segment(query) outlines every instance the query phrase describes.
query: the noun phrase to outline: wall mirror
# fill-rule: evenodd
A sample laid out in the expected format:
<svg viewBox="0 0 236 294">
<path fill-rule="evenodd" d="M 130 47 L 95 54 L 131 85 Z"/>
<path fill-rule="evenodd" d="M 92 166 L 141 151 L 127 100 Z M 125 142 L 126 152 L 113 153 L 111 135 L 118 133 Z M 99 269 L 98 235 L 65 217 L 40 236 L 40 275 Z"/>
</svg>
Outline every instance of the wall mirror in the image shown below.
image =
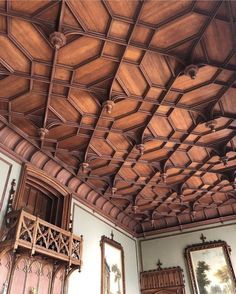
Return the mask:
<svg viewBox="0 0 236 294">
<path fill-rule="evenodd" d="M 124 252 L 122 246 L 117 242 L 113 240 L 113 235 L 111 239 L 102 235 L 101 242 L 101 274 L 101 294 L 125 294 L 125 283 L 124 262 Z"/>
<path fill-rule="evenodd" d="M 204 237 L 202 234 L 203 239 L 202 243 L 196 244 L 189 246 L 185 249 L 185 255 L 190 275 L 193 291 L 194 294 L 236 294 L 236 282 L 234 273 L 230 258 L 230 248 L 225 241 L 218 241 L 206 242 Z"/>
</svg>

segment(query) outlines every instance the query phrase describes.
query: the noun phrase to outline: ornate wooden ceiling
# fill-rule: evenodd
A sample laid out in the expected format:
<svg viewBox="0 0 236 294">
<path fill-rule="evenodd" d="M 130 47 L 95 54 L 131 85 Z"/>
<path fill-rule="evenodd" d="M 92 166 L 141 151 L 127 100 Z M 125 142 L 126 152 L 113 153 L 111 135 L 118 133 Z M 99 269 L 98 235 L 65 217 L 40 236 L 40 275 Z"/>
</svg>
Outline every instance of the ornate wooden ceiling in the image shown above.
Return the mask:
<svg viewBox="0 0 236 294">
<path fill-rule="evenodd" d="M 204 222 L 218 221 L 234 215 L 236 211 L 235 170 L 236 163 L 235 140 L 236 120 L 236 36 L 236 1 L 162 1 L 108 0 L 94 1 L 66 0 L 58 1 L 36 0 L 6 1 L 0 0 L 0 117 L 3 123 L 1 130 L 1 142 L 41 168 L 52 174 L 76 192 L 82 198 L 124 227 L 137 233 L 148 232 Z M 82 189 L 73 184 L 76 180 L 84 185 Z M 47 161 L 51 161 L 50 168 L 45 166 Z"/>
</svg>

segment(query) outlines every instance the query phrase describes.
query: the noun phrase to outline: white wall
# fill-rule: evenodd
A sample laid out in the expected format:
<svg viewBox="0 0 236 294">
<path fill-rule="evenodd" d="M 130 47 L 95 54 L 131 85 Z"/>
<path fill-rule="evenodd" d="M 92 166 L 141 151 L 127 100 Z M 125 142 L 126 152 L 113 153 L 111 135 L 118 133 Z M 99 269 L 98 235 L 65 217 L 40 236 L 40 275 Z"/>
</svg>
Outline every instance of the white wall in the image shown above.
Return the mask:
<svg viewBox="0 0 236 294">
<path fill-rule="evenodd" d="M 101 290 L 101 253 L 100 244 L 101 236 L 105 235 L 109 237 L 112 229 L 114 233 L 114 239 L 122 245 L 124 250 L 125 262 L 126 294 L 139 294 L 139 278 L 137 266 L 137 251 L 136 245 L 137 241 L 126 233 L 116 228 L 113 224 L 96 214 L 93 215 L 92 211 L 78 203 L 75 200 L 72 205 L 74 213 L 73 226 L 74 233 L 78 235 L 84 235 L 84 243 L 83 260 L 84 264 L 81 273 L 76 272 L 71 276 L 69 284 L 69 294 L 87 293 L 92 294 L 100 294 Z M 18 185 L 21 169 L 21 165 L 0 151 L 0 201 L 4 195 L 3 207 L 0 211 L 0 229 L 4 217 L 9 197 L 9 193 L 12 180 L 15 179 Z"/>
<path fill-rule="evenodd" d="M 118 242 L 123 246 L 125 259 L 125 270 L 126 294 L 139 294 L 139 279 L 137 269 L 137 263 L 136 240 L 129 236 L 117 230 L 113 225 L 96 214 L 95 215 L 89 210 L 80 204 L 76 203 L 77 204 L 74 208 L 73 226 L 73 230 L 75 234 L 84 236 L 83 265 L 81 273 L 76 272 L 72 274 L 69 280 L 69 294 L 87 293 L 92 294 L 101 294 L 101 251 L 100 244 L 101 236 L 105 235 L 110 238 L 111 230 L 114 232 L 114 240 Z"/>
<path fill-rule="evenodd" d="M 74 214 L 73 223 L 73 229 L 75 234 L 80 235 L 84 235 L 84 246 L 83 259 L 84 263 L 81 274 L 76 272 L 71 276 L 69 283 L 69 294 L 87 293 L 92 294 L 100 294 L 101 286 L 101 256 L 100 241 L 102 235 L 110 236 L 111 230 L 114 232 L 114 239 L 122 245 L 124 249 L 125 260 L 126 294 L 139 294 L 139 279 L 136 240 L 123 231 L 118 229 L 110 222 L 95 214 L 89 209 L 75 201 L 72 206 Z M 208 240 L 216 240 L 220 239 L 226 241 L 231 247 L 232 251 L 231 258 L 235 273 L 236 275 L 236 223 L 229 223 L 217 227 L 197 229 L 191 232 L 187 231 L 170 235 L 160 235 L 155 238 L 150 237 L 139 241 L 143 270 L 150 270 L 156 268 L 156 263 L 159 258 L 162 262 L 164 267 L 175 266 L 180 266 L 184 271 L 184 276 L 186 283 L 186 294 L 191 294 L 189 278 L 183 255 L 185 247 L 194 243 L 199 243 L 199 238 L 202 232 L 206 236 Z M 21 165 L 0 151 L 0 201 L 4 195 L 4 200 L 0 214 L 0 228 L 4 216 L 9 196 L 9 191 L 11 187 L 11 183 L 14 178 L 18 184 L 21 170 Z"/>
<path fill-rule="evenodd" d="M 15 179 L 17 184 L 18 184 L 20 175 L 21 167 L 21 165 L 13 160 L 9 157 L 4 154 L 3 154 L 0 149 L 0 201 L 2 202 L 3 199 L 2 207 L 0 210 L 0 228 L 1 226 L 6 209 L 9 197 L 9 192 L 11 187 L 11 183 L 13 179 Z"/>
<path fill-rule="evenodd" d="M 230 245 L 232 250 L 231 259 L 234 269 L 236 275 L 236 224 L 227 224 L 227 225 L 219 227 L 208 229 L 204 229 L 192 232 L 188 232 L 180 234 L 164 237 L 166 236 L 159 236 L 158 238 L 152 239 L 141 240 L 140 242 L 143 266 L 143 270 L 148 270 L 155 269 L 157 260 L 160 259 L 163 264 L 163 267 L 180 266 L 184 271 L 184 275 L 186 287 L 186 294 L 192 293 L 188 274 L 184 258 L 184 250 L 187 246 L 192 244 L 201 242 L 200 238 L 201 232 L 206 236 L 208 241 L 217 240 L 221 240 L 225 241 Z"/>
</svg>

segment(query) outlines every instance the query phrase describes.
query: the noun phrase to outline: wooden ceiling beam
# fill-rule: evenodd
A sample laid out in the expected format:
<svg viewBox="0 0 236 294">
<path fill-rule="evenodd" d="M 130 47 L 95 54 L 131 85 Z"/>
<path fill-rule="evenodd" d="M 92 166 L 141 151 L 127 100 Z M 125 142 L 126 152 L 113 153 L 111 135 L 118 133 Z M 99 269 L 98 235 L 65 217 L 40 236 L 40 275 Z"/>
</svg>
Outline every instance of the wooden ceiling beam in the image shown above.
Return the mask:
<svg viewBox="0 0 236 294">
<path fill-rule="evenodd" d="M 234 76 L 231 78 L 229 83 L 228 86 L 223 89 L 219 94 L 214 105 L 216 105 L 216 103 L 220 101 L 220 100 L 230 87 L 230 85 L 234 83 L 236 79 L 236 75 L 232 75 Z M 170 153 L 165 161 L 166 163 L 177 150 L 180 145 L 179 145 L 180 144 L 176 145 L 173 151 L 173 152 Z M 159 167 L 153 174 L 150 178 L 149 181 L 153 179 L 160 171 Z M 136 200 L 140 195 L 142 198 L 142 193 L 145 189 L 145 187 L 143 187 L 135 197 Z M 197 170 L 193 173 L 191 173 L 183 182 L 183 186 L 185 182 L 197 172 L 199 168 L 197 168 Z M 181 141 L 181 144 L 184 144 L 185 139 L 187 139 L 188 135 L 189 134 L 185 135 L 184 136 L 180 141 Z M 196 126 L 194 124 L 190 129 L 189 133 L 190 133 L 194 130 Z M 200 166 L 202 167 L 206 162 Z M 165 170 L 161 172 L 165 173 Z M 193 143 L 196 145 L 197 142 Z M 210 158 L 207 158 L 207 162 L 209 159 Z M 199 137 L 198 141 L 200 139 Z M 157 108 L 156 111 L 158 108 L 157 106 Z M 151 122 L 151 119 L 150 120 Z"/>
<path fill-rule="evenodd" d="M 31 141 L 21 130 L 11 123 L 8 123 L 4 118 L 0 116 L 0 120 L 5 126 L 9 127 L 12 131 L 16 133 L 22 138 L 34 146 L 37 150 L 41 152 L 56 162 L 60 165 L 67 171 L 72 174 L 76 177 L 76 175 L 79 179 L 81 181 L 86 184 L 97 193 L 99 194 L 97 195 L 103 196 L 103 195 L 100 190 L 95 187 L 91 183 L 87 182 L 83 179 L 80 179 L 74 171 L 69 168 L 68 169 L 68 165 L 64 163 L 60 160 L 59 159 L 54 157 L 49 153 L 42 150 L 41 149 L 36 143 Z M 126 214 L 120 207 L 108 200 L 110 202 L 111 202 L 114 207 L 117 207 L 118 210 L 128 217 L 131 218 L 130 215 Z"/>
<path fill-rule="evenodd" d="M 153 181 L 153 180 L 159 173 L 164 174 L 166 173 L 165 167 L 164 168 L 157 167 L 150 177 L 146 183 L 146 186 L 143 187 L 135 197 L 135 201 L 137 201 L 140 196 L 142 199 L 142 194 L 148 186 L 151 181 Z M 170 155 L 166 156 L 168 157 L 163 159 L 164 165 L 164 167 L 165 165 L 175 151 L 178 150 L 179 144 L 176 144 L 174 148 L 174 151 L 170 153 Z M 185 139 L 186 139 L 188 135 L 185 135 L 181 141 L 183 143 Z M 203 166 L 202 164 L 201 167 Z M 194 127 L 195 129 L 195 126 Z"/>
<path fill-rule="evenodd" d="M 114 165 L 111 161 L 115 161 L 116 163 L 117 166 L 117 162 L 123 163 L 122 162 L 130 163 L 133 165 L 138 164 L 136 163 L 144 164 L 152 168 L 156 166 L 156 162 L 148 162 L 147 160 L 137 159 L 139 160 L 129 158 L 125 159 L 121 157 L 103 156 L 102 159 L 106 161 L 106 160 L 110 162 L 110 164 Z M 173 168 L 179 169 L 185 171 L 183 170 L 190 171 L 200 171 L 204 173 L 208 172 L 209 173 L 217 174 L 221 175 L 222 171 L 207 170 L 202 168 L 199 169 L 201 170 L 195 170 L 197 169 L 192 167 L 181 165 L 173 164 L 169 166 L 170 169 Z M 63 154 L 69 154 L 69 155 L 82 157 L 84 153 L 85 152 L 75 151 L 68 151 L 57 148 L 57 149 L 50 147 L 45 147 L 44 150 L 47 151 L 54 153 Z M 101 159 L 101 157 L 92 153 L 88 153 L 89 156 L 93 157 L 93 159 Z M 212 157 L 217 155 L 214 154 Z M 201 162 L 197 163 L 200 164 L 200 163 Z"/>
<path fill-rule="evenodd" d="M 137 10 L 136 11 L 136 15 L 134 23 L 132 24 L 132 28 L 129 32 L 127 42 L 124 48 L 123 49 L 122 55 L 121 55 L 119 64 L 118 65 L 112 81 L 109 93 L 109 99 L 112 99 L 112 89 L 115 81 L 119 73 L 121 67 L 124 60 L 125 55 L 130 44 L 134 33 L 138 23 L 141 16 L 143 7 L 144 5 L 144 1 L 140 1 L 142 2 L 139 2 L 139 6 Z"/>
<path fill-rule="evenodd" d="M 200 167 L 201 168 L 211 159 L 211 155 L 210 157 L 208 157 L 201 163 L 199 167 L 195 168 L 181 183 L 181 186 L 184 186 L 188 180 L 198 172 L 200 171 Z M 153 178 L 155 178 L 158 173 L 160 173 L 160 169 L 157 169 L 152 175 L 146 183 L 146 185 L 134 196 L 135 200 L 134 204 L 139 198 L 140 196 L 142 199 L 142 194 L 143 192 L 148 186 L 151 180 L 152 182 Z M 156 209 L 166 201 L 173 195 L 171 194 L 168 195 L 168 196 L 164 198 L 164 201 L 157 205 L 155 209 Z M 215 164 L 210 164 L 208 168 L 206 169 L 207 171 L 214 167 Z M 174 151 L 178 150 L 178 145 L 177 145 Z M 166 161 L 171 157 L 173 153 L 168 157 L 168 158 Z M 196 199 L 196 200 L 201 198 L 202 196 Z M 130 206 L 129 204 L 126 209 Z M 133 205 L 132 203 L 131 207 Z M 165 172 L 164 170 L 163 172 Z"/>
<path fill-rule="evenodd" d="M 193 202 L 192 204 L 196 203 L 203 197 L 209 193 L 213 194 L 211 195 L 218 193 L 222 193 L 226 195 L 230 192 L 234 191 L 219 191 L 219 189 L 222 189 L 229 186 L 232 186 L 232 183 L 230 183 L 223 185 L 219 185 L 219 184 L 221 181 L 219 178 L 218 182 L 213 184 L 214 185 L 208 185 L 210 186 L 206 189 L 196 188 L 198 189 L 192 189 L 194 190 L 197 192 L 201 192 L 202 194 L 200 195 L 195 197 Z M 170 204 L 172 204 L 172 202 L 170 203 L 166 202 L 168 201 L 168 199 L 173 195 L 171 194 L 167 196 L 160 202 L 155 206 L 154 211 L 158 208 L 163 204 L 166 204 L 167 206 Z M 183 206 L 185 206 L 181 211 L 180 209 L 179 216 L 185 209 L 186 211 L 186 206 L 183 202 Z M 186 178 L 183 183 L 180 184 L 183 186 L 185 184 L 190 177 Z M 205 160 L 203 165 L 210 159 L 206 159 L 208 160 Z M 191 189 L 188 185 L 186 189 Z M 218 187 L 220 188 L 216 191 L 215 188 Z M 211 164 L 211 167 L 214 167 L 214 164 Z M 196 171 L 191 176 L 195 175 Z M 222 174 L 221 175 L 222 177 Z"/>
<path fill-rule="evenodd" d="M 227 203 L 230 197 L 229 198 L 229 193 L 225 192 L 224 195 L 226 196 L 226 200 L 221 202 L 222 203 L 215 203 L 213 199 L 212 198 L 212 202 L 209 204 L 206 203 L 205 207 L 202 208 L 204 209 L 209 208 L 213 208 L 217 209 L 225 204 L 226 201 Z M 186 207 L 186 205 L 183 205 L 182 208 L 180 208 L 179 212 L 176 213 L 176 216 L 180 215 L 186 211 L 191 214 L 191 215 L 194 219 L 194 213 L 198 211 L 191 206 L 194 205 L 194 202 L 193 204 L 189 206 L 189 208 Z M 205 196 L 209 193 L 212 193 L 211 198 L 214 193 L 213 193 L 209 191 L 202 194 L 199 199 Z M 195 204 L 198 205 L 201 206 L 202 204 L 200 203 Z"/>
<path fill-rule="evenodd" d="M 51 100 L 51 96 L 53 88 L 53 82 L 56 70 L 56 66 L 58 55 L 59 46 L 58 48 L 56 43 L 55 45 L 54 48 L 51 71 L 50 76 L 50 81 L 45 106 L 45 110 L 44 114 L 42 127 L 40 130 L 41 147 L 42 147 L 44 143 L 45 133 L 46 129 L 48 131 L 46 128 L 47 126 L 47 122 L 50 104 Z M 62 24 L 65 7 L 65 0 L 61 0 L 60 7 L 60 11 L 59 9 L 58 15 L 57 32 L 61 33 L 62 29 Z"/>
<path fill-rule="evenodd" d="M 208 162 L 210 158 L 206 158 L 197 170 L 192 173 L 187 177 L 186 178 L 182 183 L 181 181 L 181 186 L 182 188 L 185 184 L 190 178 L 191 177 L 201 168 Z M 162 204 L 167 204 L 168 206 L 168 203 L 167 202 L 172 195 L 174 193 L 170 193 L 170 194 L 166 196 L 162 199 L 161 200 L 160 202 L 159 200 L 157 205 L 155 205 L 155 209 L 154 210 L 158 209 Z"/>
<path fill-rule="evenodd" d="M 110 2 L 103 0 L 95 5 L 86 2 L 88 12 L 80 10 L 80 3 L 74 3 L 65 0 L 30 6 L 12 6 L 8 0 L 4 9 L 0 9 L 0 15 L 7 21 L 0 33 L 1 43 L 11 51 L 16 64 L 11 64 L 9 54 L 2 53 L 0 63 L 0 77 L 2 85 L 7 87 L 13 80 L 15 85 L 0 98 L 0 120 L 23 136 L 42 157 L 48 155 L 48 160 L 54 160 L 61 165 L 61 172 L 65 168 L 99 194 L 91 201 L 94 205 L 101 196 L 105 198 L 102 208 L 108 216 L 112 208 L 106 200 L 125 213 L 122 218 L 129 218 L 129 223 L 137 218 L 141 221 L 152 219 L 153 208 L 158 209 L 158 205 L 165 205 L 171 215 L 177 218 L 172 220 L 178 224 L 187 222 L 181 215 L 195 205 L 191 199 L 201 201 L 201 196 L 209 204 L 213 201 L 218 203 L 213 194 L 223 192 L 226 199 L 227 190 L 235 189 L 234 177 L 228 175 L 236 166 L 235 119 L 233 93 L 236 88 L 236 39 L 234 35 L 234 3 L 220 0 L 201 6 L 197 0 L 185 5 L 175 4 L 168 9 L 151 4 L 157 19 L 142 10 L 142 6 L 148 7 L 149 3 L 141 1 L 127 10 L 125 5 L 117 6 Z M 22 32 L 31 31 L 32 37 L 41 48 L 33 48 L 22 34 L 17 33 L 16 20 L 21 23 Z M 55 33 L 63 35 L 64 54 L 58 54 L 58 46 L 51 39 Z M 174 201 L 181 200 L 181 194 L 186 187 L 195 197 L 187 195 L 180 210 L 173 208 Z M 79 163 L 90 164 L 90 168 L 77 174 Z M 161 215 L 164 226 L 171 226 L 166 212 Z M 54 46 L 54 55 L 48 46 L 48 40 Z M 126 103 L 130 110 L 122 109 Z M 108 115 L 114 106 L 114 114 Z M 78 41 L 78 52 L 74 49 Z M 98 21 L 93 14 L 100 16 Z M 184 30 L 185 23 L 190 26 Z M 39 128 L 40 138 L 36 135 Z M 136 227 L 140 231 L 142 224 Z M 194 73 L 190 72 L 191 65 Z M 196 78 L 196 82 L 189 79 Z M 123 202 L 118 199 L 129 200 Z"/>
<path fill-rule="evenodd" d="M 175 204 L 180 206 L 178 210 L 179 211 L 176 211 L 174 216 L 178 217 L 184 213 L 189 213 L 191 217 L 195 218 L 194 217 L 195 214 L 198 210 L 196 208 L 199 206 L 203 208 L 203 209 L 212 208 L 218 209 L 218 208 L 223 206 L 227 202 L 228 202 L 230 198 L 235 198 L 231 196 L 230 197 L 230 192 L 228 193 L 224 193 L 224 195 L 226 199 L 218 203 L 216 203 L 213 199 L 211 203 L 199 203 L 195 204 L 191 202 L 190 203 L 178 202 L 177 203 L 173 201 L 165 205 L 170 209 L 170 216 L 173 216 L 171 215 L 172 211 L 171 206 Z M 212 196 L 214 193 L 209 191 L 209 192 L 205 192 L 204 195 L 206 195 L 211 192 Z M 153 213 L 154 215 L 159 212 L 156 212 L 154 209 Z"/>
<path fill-rule="evenodd" d="M 189 57 L 190 61 L 192 59 L 194 51 L 197 46 L 201 41 L 206 31 L 212 22 L 215 18 L 221 6 L 222 6 L 223 0 L 221 0 L 217 2 L 215 7 L 214 9 L 208 17 L 208 18 L 204 25 L 201 29 L 199 33 L 199 37 L 193 44 Z M 193 10 L 194 11 L 195 7 Z"/>
<path fill-rule="evenodd" d="M 10 18 L 16 18 L 36 24 L 43 26 L 47 25 L 52 27 L 56 27 L 56 23 L 49 20 L 37 18 L 37 17 L 33 18 L 23 13 L 17 12 L 10 10 L 8 11 L 0 8 L 0 15 L 9 17 Z M 103 35 L 98 33 L 92 32 L 87 32 L 81 31 L 76 27 L 71 26 L 63 24 L 62 29 L 69 32 L 69 34 L 74 33 L 81 34 L 81 35 L 93 37 L 105 41 L 110 41 L 120 45 L 126 46 L 128 44 L 124 41 L 119 41 L 115 38 L 107 38 Z M 180 61 L 184 63 L 182 56 L 178 56 L 174 54 L 166 53 L 165 54 L 165 50 L 162 50 L 154 48 L 146 48 L 140 44 L 136 44 L 131 41 L 131 46 L 145 51 L 158 53 L 162 55 L 173 57 Z M 194 4 L 189 10 L 190 11 L 206 16 L 207 16 L 211 21 L 212 17 L 220 20 L 228 21 L 222 17 L 214 15 L 214 11 L 209 13 L 200 9 L 196 8 Z M 164 23 L 160 25 L 152 27 L 150 24 L 146 25 L 145 23 L 139 22 L 139 26 L 142 26 L 154 30 L 161 27 L 166 24 Z M 120 16 L 112 16 L 116 19 L 125 22 L 125 19 Z M 181 14 L 186 14 L 188 11 L 184 12 L 179 13 Z M 130 20 L 129 23 L 134 23 L 134 21 Z M 180 17 L 177 14 L 174 18 Z"/>
<path fill-rule="evenodd" d="M 176 77 L 171 77 L 171 78 L 167 86 L 167 88 L 168 90 L 161 95 L 160 102 L 161 103 L 169 92 L 176 79 Z M 141 131 L 141 137 L 140 135 L 136 136 L 135 140 L 137 140 L 140 142 L 136 142 L 136 146 L 140 145 L 138 144 L 143 144 L 142 134 L 144 134 L 144 132 L 148 125 L 151 119 L 149 117 L 149 120 L 148 118 L 145 124 L 145 126 Z M 118 170 L 112 175 L 113 179 L 114 184 L 117 176 L 118 176 L 122 169 L 124 165 L 122 164 Z M 135 144 L 134 144 L 127 155 L 126 156 L 126 160 L 129 158 L 135 147 Z M 154 112 L 155 113 L 159 106 L 155 106 L 153 111 L 152 112 L 151 118 L 154 116 Z M 137 195 L 141 194 L 140 193 L 139 191 Z M 109 189 L 109 186 L 106 188 Z M 141 189 L 141 190 L 142 191 L 144 188 Z M 156 175 L 156 172 L 155 173 Z M 136 199 L 136 196 L 135 197 Z"/>
<path fill-rule="evenodd" d="M 209 17 L 210 19 L 212 12 L 208 12 L 202 9 L 195 7 L 193 10 L 193 12 L 203 16 Z M 228 19 L 225 17 L 219 14 L 219 15 L 214 16 L 214 18 L 221 21 L 228 22 Z"/>
<path fill-rule="evenodd" d="M 202 103 L 192 107 L 180 103 L 176 103 L 165 101 L 161 102 L 153 99 L 147 98 L 143 99 L 143 97 L 130 95 L 124 98 L 128 100 L 133 100 L 141 102 L 147 102 L 154 105 L 159 106 L 161 105 L 171 107 L 169 108 L 181 109 L 198 113 L 201 113 L 197 108 L 202 105 Z M 108 92 L 104 88 L 100 88 L 91 86 L 89 88 L 84 85 L 76 83 L 68 83 L 62 80 L 53 79 L 52 83 L 56 85 L 64 86 L 64 87 L 81 90 L 92 94 L 101 93 L 105 94 Z M 4 70 L 0 70 L 0 75 L 13 76 L 20 78 L 24 78 L 30 81 L 36 81 L 47 84 L 50 84 L 50 80 L 46 78 L 40 76 L 30 75 L 24 72 L 14 71 L 16 72 L 8 72 Z M 211 82 L 214 84 L 219 85 L 226 87 L 230 84 L 229 83 L 217 80 Z M 236 85 L 232 82 L 229 87 L 235 89 Z M 202 87 L 210 83 L 208 82 L 202 84 Z M 44 94 L 47 92 L 39 91 L 36 92 Z M 177 92 L 172 88 L 170 91 L 173 92 Z M 59 94 L 55 94 L 51 94 L 55 96 L 60 96 Z M 194 90 L 193 88 L 187 91 L 188 92 Z M 215 96 L 212 100 L 217 99 Z M 114 93 L 115 95 L 119 95 L 118 93 Z M 1 100 L 4 97 L 0 97 Z M 34 90 L 31 91 L 34 92 Z M 209 101 L 206 102 L 209 103 Z"/>
<path fill-rule="evenodd" d="M 147 188 L 150 182 L 155 178 L 157 174 L 161 173 L 165 174 L 165 170 L 160 170 L 160 167 L 157 167 L 149 178 L 147 182 L 146 181 L 146 186 L 145 186 L 135 195 L 134 200 L 134 204 L 131 205 L 135 205 L 136 202 L 139 197 L 143 197 L 142 196 L 143 191 Z M 180 141 L 180 143 L 175 145 L 174 147 L 174 151 L 170 153 L 171 154 L 166 157 L 168 158 L 163 159 L 163 162 L 166 163 L 175 151 L 179 149 L 177 148 L 182 144 L 183 144 L 185 140 L 188 136 L 188 133 L 187 135 L 185 134 L 183 138 Z M 146 128 L 147 128 L 149 124 L 154 117 L 154 115 L 157 111 L 159 107 L 159 105 L 155 107 L 152 113 L 154 114 L 149 118 L 146 127 L 143 131 L 142 134 L 143 137 Z M 169 92 L 170 90 L 176 79 L 177 78 L 172 78 L 168 84 Z M 162 95 L 161 102 L 164 101 L 165 98 L 168 92 Z M 193 124 L 191 128 L 190 129 L 190 133 L 195 129 L 196 125 Z M 129 205 L 125 208 L 127 209 L 129 206 Z M 178 78 L 178 75 L 177 76 Z"/>
<path fill-rule="evenodd" d="M 106 99 L 112 101 L 112 91 L 113 85 L 119 73 L 119 71 L 126 53 L 126 51 L 131 41 L 133 34 L 135 30 L 140 17 L 142 12 L 143 4 L 144 6 L 144 1 L 139 2 L 139 6 L 136 11 L 135 23 L 133 25 L 131 30 L 130 30 L 126 46 L 125 47 L 123 50 L 120 62 L 116 69 L 111 85 L 109 93 L 109 95 Z M 98 125 L 103 115 L 103 109 L 102 109 L 97 120 L 95 129 L 91 136 L 91 137 L 85 151 L 85 157 L 88 152 L 93 141 L 93 138 L 97 130 L 96 128 Z M 115 182 L 116 176 L 118 174 L 122 167 L 124 163 L 121 163 L 121 165 L 116 173 L 116 175 L 113 175 L 112 178 L 111 183 L 109 183 L 107 189 L 112 188 L 116 189 L 113 187 Z M 129 151 L 126 156 L 125 158 L 128 158 L 131 151 Z M 87 160 L 87 158 L 85 158 L 85 163 Z M 107 103 L 109 102 L 104 102 Z"/>
<path fill-rule="evenodd" d="M 102 127 L 98 126 L 97 128 L 90 125 L 74 123 L 75 122 L 61 122 L 60 125 L 68 126 L 72 128 L 81 128 L 81 129 L 94 131 L 95 130 L 107 133 L 113 132 L 114 133 L 135 135 L 135 132 L 130 131 L 126 132 L 115 128 L 111 129 L 106 127 Z M 165 137 L 158 136 L 151 138 L 151 141 L 157 141 L 166 143 L 169 142 L 174 143 L 178 145 L 184 144 L 190 147 L 198 146 L 199 147 L 212 149 L 212 144 L 206 144 L 198 142 L 193 142 L 186 140 L 183 144 L 180 139 L 176 139 Z M 33 120 L 38 119 L 39 121 L 41 117 L 37 115 L 31 114 L 24 115 L 24 114 L 12 111 L 9 115 L 9 112 L 5 110 L 0 110 L 0 114 L 4 117 L 21 118 L 28 118 Z M 231 129 L 230 125 L 236 118 L 232 118 L 232 117 L 227 115 L 219 117 L 225 118 L 229 118 L 231 120 L 225 125 L 215 130 L 217 131 L 227 129 Z M 139 159 L 137 160 L 133 159 L 131 160 L 120 157 L 115 157 L 114 160 L 124 162 L 124 161 L 137 162 L 148 162 L 145 160 Z M 202 134 L 193 131 L 192 133 L 182 131 L 183 135 L 189 135 L 191 134 L 199 136 L 199 140 L 201 137 L 201 135 L 206 135 L 211 133 L 210 129 L 209 131 Z M 90 138 L 90 135 L 83 134 L 77 133 L 76 135 L 80 137 L 86 137 Z M 171 151 L 174 149 L 165 146 L 161 148 Z M 64 152 L 68 154 L 73 154 L 74 151 L 65 151 L 61 150 L 61 152 Z M 106 156 L 107 160 L 112 160 L 114 156 Z M 179 147 L 178 151 L 186 152 L 186 150 L 180 147 Z M 104 137 L 102 137 L 95 135 L 94 138 L 100 139 Z M 45 138 L 45 143 L 47 140 L 51 142 L 51 139 Z M 36 137 L 31 137 L 34 140 L 39 138 Z M 178 132 L 182 132 L 179 129 Z M 59 148 L 57 152 L 60 152 Z"/>
<path fill-rule="evenodd" d="M 96 32 L 82 31 L 75 27 L 63 24 L 62 28 L 65 33 L 65 35 L 80 35 L 90 37 L 104 41 L 109 41 L 119 45 L 126 46 L 127 42 L 121 39 L 116 38 L 108 37 L 103 34 Z M 56 27 L 56 23 L 45 19 L 33 18 L 30 17 L 22 13 L 18 12 L 8 11 L 8 12 L 2 9 L 0 9 L 0 15 L 9 17 L 10 18 L 16 18 L 45 27 L 46 25 L 51 27 L 54 28 Z M 169 53 L 165 53 L 165 50 L 163 50 L 155 48 L 147 48 L 143 45 L 136 43 L 132 42 L 131 41 L 130 46 L 147 51 L 152 52 L 159 53 L 159 54 L 172 57 L 178 60 L 183 63 L 182 57 L 174 54 Z M 139 25 L 142 26 L 142 23 Z"/>
<path fill-rule="evenodd" d="M 170 188 L 170 186 L 172 186 L 162 182 L 157 183 L 157 181 L 155 180 L 148 182 L 144 180 L 142 181 L 139 180 L 138 182 L 135 180 L 124 179 L 122 176 L 116 178 L 116 183 L 123 182 L 139 188 L 146 186 L 159 188 Z M 183 170 L 194 172 L 201 172 L 201 175 L 196 175 L 194 176 L 201 179 L 202 175 L 205 174 L 209 174 L 216 175 L 220 177 L 224 176 L 223 175 L 220 171 L 213 171 L 215 170 L 201 168 L 198 170 L 195 168 L 177 167 L 173 166 L 173 168 L 180 168 L 178 169 L 185 171 Z M 86 180 L 97 180 L 106 182 L 108 185 L 111 181 L 110 176 L 103 175 L 102 178 L 98 175 L 94 174 L 89 174 L 79 173 L 78 175 L 82 178 Z M 206 192 L 206 189 L 204 189 L 192 187 L 188 185 L 187 188 L 188 190 L 192 190 L 195 192 L 199 191 L 204 192 Z M 218 184 L 214 186 L 215 188 L 219 187 L 219 189 L 221 189 L 227 186 L 231 186 L 233 182 L 228 182 L 230 183 L 226 185 L 222 185 Z M 118 193 L 115 194 L 115 198 L 117 196 L 121 197 L 123 195 Z M 104 194 L 111 196 L 110 192 L 105 191 Z M 235 158 L 230 160 L 229 163 L 235 161 L 236 157 L 235 155 Z M 171 179 L 172 175 L 168 178 Z M 234 168 L 236 169 L 236 164 Z M 175 177 L 175 175 L 172 176 Z M 224 193 L 226 192 L 221 192 Z"/>
</svg>

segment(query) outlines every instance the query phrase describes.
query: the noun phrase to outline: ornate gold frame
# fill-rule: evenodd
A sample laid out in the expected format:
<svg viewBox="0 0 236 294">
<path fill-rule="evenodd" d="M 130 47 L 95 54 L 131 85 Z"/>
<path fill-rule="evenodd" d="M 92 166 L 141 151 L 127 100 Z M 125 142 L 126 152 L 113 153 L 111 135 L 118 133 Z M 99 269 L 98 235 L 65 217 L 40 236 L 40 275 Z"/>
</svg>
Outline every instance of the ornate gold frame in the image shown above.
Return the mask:
<svg viewBox="0 0 236 294">
<path fill-rule="evenodd" d="M 221 247 L 223 250 L 226 262 L 235 288 L 236 290 L 236 280 L 232 265 L 230 258 L 230 254 L 231 250 L 230 246 L 224 241 L 220 240 L 216 241 L 211 241 L 207 242 L 206 243 L 205 238 L 202 234 L 201 240 L 202 238 L 202 243 L 193 244 L 185 248 L 185 256 L 187 265 L 189 272 L 192 288 L 194 294 L 199 294 L 197 286 L 197 283 L 194 274 L 194 270 L 192 261 L 191 256 L 191 252 L 196 251 L 207 249 L 213 249 L 219 247 Z"/>
<path fill-rule="evenodd" d="M 125 276 L 124 257 L 124 252 L 123 248 L 121 244 L 113 240 L 113 235 L 112 233 L 112 238 L 109 238 L 105 236 L 102 236 L 100 243 L 101 249 L 101 294 L 105 294 L 104 291 L 105 291 L 104 286 L 105 286 L 104 283 L 105 275 L 104 277 L 105 267 L 105 243 L 106 243 L 115 248 L 119 250 L 120 250 L 121 254 L 120 257 L 121 255 L 122 277 L 122 287 L 123 293 L 121 294 L 125 294 Z"/>
</svg>

